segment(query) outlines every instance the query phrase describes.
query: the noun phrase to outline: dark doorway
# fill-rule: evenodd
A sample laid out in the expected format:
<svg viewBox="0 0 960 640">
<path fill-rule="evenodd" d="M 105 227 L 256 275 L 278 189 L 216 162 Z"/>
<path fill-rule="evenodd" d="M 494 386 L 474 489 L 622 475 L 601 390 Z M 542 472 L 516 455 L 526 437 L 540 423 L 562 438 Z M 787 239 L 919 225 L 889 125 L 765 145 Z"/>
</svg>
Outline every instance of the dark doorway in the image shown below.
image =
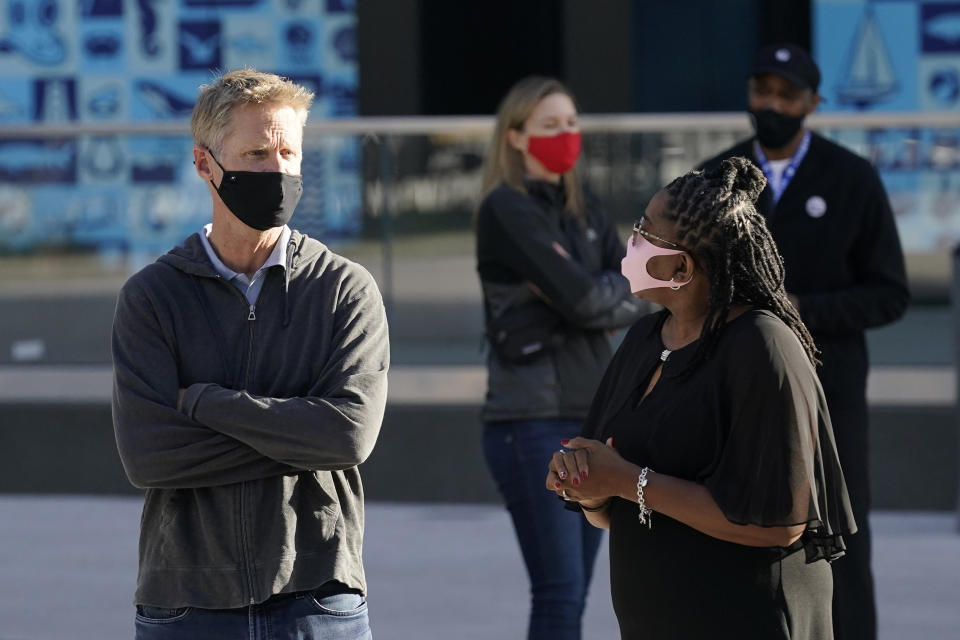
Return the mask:
<svg viewBox="0 0 960 640">
<path fill-rule="evenodd" d="M 451 114 L 485 114 L 493 112 L 502 97 L 513 83 L 525 76 L 535 74 L 563 77 L 563 3 L 555 0 L 488 0 L 484 2 L 464 2 L 445 0 L 421 0 L 420 22 L 421 28 L 421 112 L 426 115 Z"/>
</svg>

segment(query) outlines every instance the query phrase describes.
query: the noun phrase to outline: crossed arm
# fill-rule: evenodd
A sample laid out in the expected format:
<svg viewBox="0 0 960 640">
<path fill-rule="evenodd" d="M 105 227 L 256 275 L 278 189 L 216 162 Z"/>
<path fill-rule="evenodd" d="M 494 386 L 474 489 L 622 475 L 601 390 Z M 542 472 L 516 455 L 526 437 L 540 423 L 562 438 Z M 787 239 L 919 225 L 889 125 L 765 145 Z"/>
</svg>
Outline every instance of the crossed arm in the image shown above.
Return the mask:
<svg viewBox="0 0 960 640">
<path fill-rule="evenodd" d="M 173 337 L 166 333 L 149 296 L 132 286 L 124 288 L 119 297 L 113 333 L 114 379 L 113 402 L 114 429 L 121 459 L 131 483 L 140 488 L 193 488 L 219 485 L 311 470 L 332 470 L 353 467 L 368 457 L 378 434 L 384 410 L 389 349 L 382 305 L 376 292 L 356 298 L 338 310 L 338 327 L 333 339 L 337 342 L 316 386 L 319 390 L 316 396 L 287 398 L 264 397 L 210 383 L 179 387 Z"/>
<path fill-rule="evenodd" d="M 564 246 L 564 236 L 556 229 L 551 227 L 537 208 L 519 198 L 514 204 L 516 208 L 483 207 L 480 214 L 485 222 L 478 230 L 480 241 L 484 246 L 496 247 L 497 259 L 524 278 L 532 289 L 547 302 L 571 325 L 591 329 L 613 329 L 631 325 L 645 309 L 631 296 L 627 282 L 620 273 L 618 255 L 623 255 L 612 227 L 601 229 L 601 236 L 604 271 L 594 274 L 589 272 L 573 258 Z"/>
</svg>

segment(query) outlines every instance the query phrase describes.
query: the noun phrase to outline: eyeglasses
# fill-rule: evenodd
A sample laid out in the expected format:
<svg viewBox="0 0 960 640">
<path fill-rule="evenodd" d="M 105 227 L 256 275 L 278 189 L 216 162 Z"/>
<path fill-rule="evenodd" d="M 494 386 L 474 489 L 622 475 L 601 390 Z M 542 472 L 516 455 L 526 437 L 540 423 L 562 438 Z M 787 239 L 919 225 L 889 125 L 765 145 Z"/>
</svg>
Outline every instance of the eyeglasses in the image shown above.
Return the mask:
<svg viewBox="0 0 960 640">
<path fill-rule="evenodd" d="M 680 245 L 653 234 L 643 229 L 642 225 L 645 219 L 644 215 L 633 223 L 633 236 L 632 241 L 635 247 L 636 245 L 636 237 L 638 234 L 649 240 L 656 240 L 676 249 L 689 252 L 684 247 Z"/>
</svg>

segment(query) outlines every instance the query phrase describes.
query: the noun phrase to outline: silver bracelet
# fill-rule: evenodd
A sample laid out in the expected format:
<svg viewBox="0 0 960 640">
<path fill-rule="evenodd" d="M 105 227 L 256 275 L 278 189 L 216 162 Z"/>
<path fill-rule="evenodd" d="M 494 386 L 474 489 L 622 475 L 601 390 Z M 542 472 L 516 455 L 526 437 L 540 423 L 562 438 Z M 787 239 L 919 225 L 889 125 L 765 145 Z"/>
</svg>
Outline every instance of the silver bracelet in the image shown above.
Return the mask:
<svg viewBox="0 0 960 640">
<path fill-rule="evenodd" d="M 644 487 L 646 487 L 648 480 L 647 475 L 650 470 L 647 466 L 641 469 L 638 477 L 637 486 L 638 520 L 642 524 L 648 524 L 648 529 L 652 528 L 652 510 L 646 506 L 644 494 Z"/>
</svg>

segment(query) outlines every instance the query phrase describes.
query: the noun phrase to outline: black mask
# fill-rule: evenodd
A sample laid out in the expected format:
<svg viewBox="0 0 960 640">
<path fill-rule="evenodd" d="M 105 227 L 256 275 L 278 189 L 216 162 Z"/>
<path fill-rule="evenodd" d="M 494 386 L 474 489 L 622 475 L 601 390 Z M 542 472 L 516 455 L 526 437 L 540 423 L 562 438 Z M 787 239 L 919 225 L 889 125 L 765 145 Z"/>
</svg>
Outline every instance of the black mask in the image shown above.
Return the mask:
<svg viewBox="0 0 960 640">
<path fill-rule="evenodd" d="M 278 172 L 265 172 L 231 171 L 226 170 L 210 151 L 210 155 L 222 170 L 224 175 L 218 188 L 210 179 L 211 184 L 230 211 L 245 224 L 252 228 L 262 231 L 272 228 L 284 226 L 290 220 L 302 194 L 302 177 Z"/>
<path fill-rule="evenodd" d="M 803 124 L 804 116 L 789 116 L 771 109 L 749 110 L 758 141 L 764 147 L 771 149 L 778 149 L 787 145 L 800 130 Z"/>
</svg>

